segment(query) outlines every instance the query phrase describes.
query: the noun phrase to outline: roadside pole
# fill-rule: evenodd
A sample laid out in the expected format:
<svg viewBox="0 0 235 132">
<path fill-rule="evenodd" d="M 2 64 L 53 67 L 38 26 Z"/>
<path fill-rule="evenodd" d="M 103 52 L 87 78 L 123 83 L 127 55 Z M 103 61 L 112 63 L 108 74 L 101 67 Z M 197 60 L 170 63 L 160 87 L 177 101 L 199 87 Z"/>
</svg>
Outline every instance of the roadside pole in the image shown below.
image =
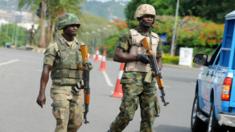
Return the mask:
<svg viewBox="0 0 235 132">
<path fill-rule="evenodd" d="M 175 54 L 175 43 L 177 31 L 178 19 L 179 4 L 180 0 L 177 0 L 176 8 L 175 17 L 175 21 L 173 29 L 173 32 L 171 46 L 171 56 L 174 56 Z"/>
</svg>

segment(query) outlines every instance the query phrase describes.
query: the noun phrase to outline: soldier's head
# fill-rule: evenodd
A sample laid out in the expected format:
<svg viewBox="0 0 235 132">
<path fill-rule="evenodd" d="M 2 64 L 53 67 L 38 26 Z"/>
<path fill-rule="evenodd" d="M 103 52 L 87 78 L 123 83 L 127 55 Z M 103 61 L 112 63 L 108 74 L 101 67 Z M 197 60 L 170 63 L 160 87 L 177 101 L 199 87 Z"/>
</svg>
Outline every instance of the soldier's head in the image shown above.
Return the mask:
<svg viewBox="0 0 235 132">
<path fill-rule="evenodd" d="M 63 30 L 63 33 L 66 34 L 74 36 L 76 35 L 77 30 L 80 26 L 81 25 L 78 17 L 74 14 L 70 13 L 67 13 L 59 17 L 58 18 L 56 25 L 56 29 L 59 30 Z"/>
<path fill-rule="evenodd" d="M 142 4 L 138 6 L 136 10 L 135 15 L 134 17 L 139 21 L 140 25 L 146 28 L 150 28 L 154 23 L 155 21 L 156 13 L 155 9 L 152 5 L 146 4 Z"/>
</svg>

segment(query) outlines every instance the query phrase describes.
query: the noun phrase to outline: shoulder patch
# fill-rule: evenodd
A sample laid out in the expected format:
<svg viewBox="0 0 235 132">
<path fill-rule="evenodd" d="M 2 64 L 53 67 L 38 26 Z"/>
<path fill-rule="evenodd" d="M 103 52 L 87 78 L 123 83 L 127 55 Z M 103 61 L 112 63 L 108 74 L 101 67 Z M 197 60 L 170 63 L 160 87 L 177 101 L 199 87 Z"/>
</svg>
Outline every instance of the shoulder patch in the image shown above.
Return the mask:
<svg viewBox="0 0 235 132">
<path fill-rule="evenodd" d="M 136 36 L 140 34 L 134 29 L 130 29 L 129 31 L 131 36 Z"/>
<path fill-rule="evenodd" d="M 153 32 L 151 32 L 151 35 L 156 38 L 159 38 L 159 35 Z"/>
<path fill-rule="evenodd" d="M 56 52 L 59 51 L 58 44 L 55 42 L 51 42 L 50 44 L 49 42 L 48 49 L 55 49 Z"/>
</svg>

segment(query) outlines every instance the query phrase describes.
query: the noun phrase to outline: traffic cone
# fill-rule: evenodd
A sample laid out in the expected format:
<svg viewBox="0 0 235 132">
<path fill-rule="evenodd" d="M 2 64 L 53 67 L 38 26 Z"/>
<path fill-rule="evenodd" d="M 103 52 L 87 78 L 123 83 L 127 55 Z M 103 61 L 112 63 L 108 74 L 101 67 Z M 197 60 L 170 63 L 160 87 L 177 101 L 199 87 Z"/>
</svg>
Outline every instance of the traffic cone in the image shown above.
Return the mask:
<svg viewBox="0 0 235 132">
<path fill-rule="evenodd" d="M 117 81 L 116 82 L 115 89 L 112 96 L 115 97 L 119 98 L 123 97 L 123 94 L 122 87 L 121 83 L 120 83 L 124 68 L 124 65 L 126 64 L 122 63 L 120 65 L 120 69 Z"/>
<path fill-rule="evenodd" d="M 96 48 L 96 53 L 95 54 L 94 61 L 97 62 L 99 61 L 99 53 L 100 55 L 98 48 Z"/>
<path fill-rule="evenodd" d="M 102 61 L 101 59 L 101 61 L 99 69 L 101 71 L 106 71 L 107 64 L 106 63 L 106 56 L 107 52 L 105 48 L 103 51 Z"/>
</svg>

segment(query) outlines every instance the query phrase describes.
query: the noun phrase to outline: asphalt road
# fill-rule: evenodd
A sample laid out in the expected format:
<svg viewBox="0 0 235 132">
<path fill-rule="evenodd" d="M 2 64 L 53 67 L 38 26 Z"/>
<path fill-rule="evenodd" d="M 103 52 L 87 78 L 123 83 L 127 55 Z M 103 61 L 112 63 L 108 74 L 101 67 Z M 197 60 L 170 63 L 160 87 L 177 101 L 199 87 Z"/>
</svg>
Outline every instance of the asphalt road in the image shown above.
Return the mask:
<svg viewBox="0 0 235 132">
<path fill-rule="evenodd" d="M 30 51 L 0 48 L 0 125 L 0 132 L 54 132 L 55 122 L 51 112 L 51 100 L 49 95 L 50 81 L 48 85 L 47 90 L 47 101 L 45 106 L 42 110 L 36 103 L 36 98 L 38 93 L 40 76 L 42 68 L 42 62 L 43 56 L 41 53 L 37 53 Z M 164 65 L 163 76 L 165 83 L 166 99 L 171 102 L 167 107 L 161 106 L 161 111 L 160 116 L 155 120 L 154 127 L 154 131 L 161 132 L 190 132 L 190 116 L 194 93 L 195 80 L 200 69 L 178 66 Z M 96 63 L 91 60 L 93 64 L 94 68 L 91 72 L 91 100 L 90 111 L 88 115 L 89 124 L 82 126 L 79 132 L 106 132 L 110 124 L 118 113 L 121 99 L 112 97 L 112 91 L 114 90 L 119 71 L 119 64 L 111 61 L 107 61 L 107 70 L 105 75 L 98 70 L 100 63 Z M 123 132 L 138 132 L 140 123 L 140 113 L 138 109 L 134 118 Z"/>
</svg>

